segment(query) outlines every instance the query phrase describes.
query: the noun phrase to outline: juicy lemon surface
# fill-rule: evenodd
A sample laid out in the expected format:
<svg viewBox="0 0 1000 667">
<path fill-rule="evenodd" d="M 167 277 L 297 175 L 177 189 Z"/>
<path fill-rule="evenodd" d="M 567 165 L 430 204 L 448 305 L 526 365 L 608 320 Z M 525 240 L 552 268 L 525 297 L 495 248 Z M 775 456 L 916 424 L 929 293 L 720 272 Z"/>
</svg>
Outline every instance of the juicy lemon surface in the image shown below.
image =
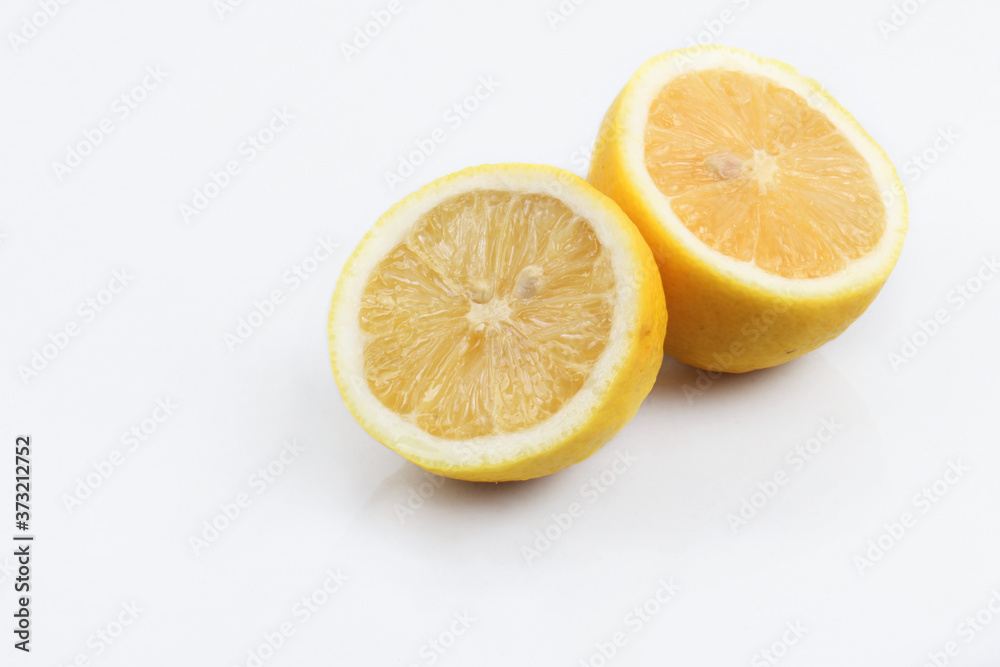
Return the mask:
<svg viewBox="0 0 1000 667">
<path fill-rule="evenodd" d="M 459 439 L 517 431 L 549 418 L 583 386 L 608 341 L 614 306 L 614 276 L 608 256 L 588 222 L 552 196 L 495 191 L 473 191 L 445 201 L 418 219 L 405 239 L 376 266 L 365 287 L 359 323 L 364 335 L 364 367 L 370 391 L 386 406 L 435 436 Z"/>
<path fill-rule="evenodd" d="M 682 74 L 663 88 L 651 106 L 645 137 L 645 163 L 658 189 L 669 198 L 674 213 L 703 243 L 730 257 L 752 263 L 771 273 L 790 278 L 811 278 L 833 274 L 873 249 L 886 227 L 886 211 L 869 163 L 825 114 L 810 107 L 803 97 L 765 78 L 736 71 L 713 69 Z"/>
</svg>

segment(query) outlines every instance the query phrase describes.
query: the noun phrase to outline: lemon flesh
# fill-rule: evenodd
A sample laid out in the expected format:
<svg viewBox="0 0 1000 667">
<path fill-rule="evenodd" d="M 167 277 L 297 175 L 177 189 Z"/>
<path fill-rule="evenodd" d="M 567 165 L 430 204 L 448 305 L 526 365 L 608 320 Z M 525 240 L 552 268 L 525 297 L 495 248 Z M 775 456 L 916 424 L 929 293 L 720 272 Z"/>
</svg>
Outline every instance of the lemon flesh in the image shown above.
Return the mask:
<svg viewBox="0 0 1000 667">
<path fill-rule="evenodd" d="M 553 196 L 495 191 L 472 191 L 443 202 L 417 220 L 407 236 L 375 268 L 365 286 L 359 324 L 364 336 L 364 369 L 369 388 L 385 406 L 434 436 L 457 439 L 514 432 L 541 422 L 557 412 L 583 386 L 606 345 L 613 315 L 615 281 L 609 258 L 589 223 Z"/>
<path fill-rule="evenodd" d="M 811 107 L 802 96 L 767 79 L 742 72 L 715 69 L 682 74 L 663 88 L 651 106 L 645 137 L 645 163 L 658 189 L 668 198 L 675 214 L 704 244 L 730 257 L 753 264 L 772 274 L 790 278 L 812 278 L 834 274 L 873 249 L 886 229 L 886 211 L 869 163 L 823 113 Z"/>
</svg>

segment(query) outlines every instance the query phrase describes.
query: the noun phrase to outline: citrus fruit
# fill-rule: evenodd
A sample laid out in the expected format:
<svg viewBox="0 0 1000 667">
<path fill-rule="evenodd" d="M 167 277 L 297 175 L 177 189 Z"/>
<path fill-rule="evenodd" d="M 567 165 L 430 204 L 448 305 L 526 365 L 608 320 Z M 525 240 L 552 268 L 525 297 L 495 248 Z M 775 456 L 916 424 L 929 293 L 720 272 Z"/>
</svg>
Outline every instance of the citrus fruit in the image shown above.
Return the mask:
<svg viewBox="0 0 1000 667">
<path fill-rule="evenodd" d="M 349 411 L 374 438 L 432 473 L 479 482 L 529 479 L 554 472 L 590 456 L 632 417 L 651 388 L 661 363 L 666 317 L 661 283 L 652 254 L 635 228 L 617 205 L 576 175 L 550 167 L 509 164 L 471 168 L 432 183 L 393 206 L 365 237 L 344 266 L 333 297 L 328 326 L 333 373 Z"/>
<path fill-rule="evenodd" d="M 606 115 L 595 148 L 588 180 L 623 207 L 650 245 L 661 271 L 671 324 L 665 340 L 665 352 L 685 363 L 712 371 L 741 372 L 776 365 L 805 354 L 842 333 L 873 301 L 895 264 L 908 226 L 904 190 L 888 157 L 848 112 L 817 84 L 783 63 L 726 47 L 697 47 L 663 54 L 645 63 L 621 92 Z"/>
</svg>

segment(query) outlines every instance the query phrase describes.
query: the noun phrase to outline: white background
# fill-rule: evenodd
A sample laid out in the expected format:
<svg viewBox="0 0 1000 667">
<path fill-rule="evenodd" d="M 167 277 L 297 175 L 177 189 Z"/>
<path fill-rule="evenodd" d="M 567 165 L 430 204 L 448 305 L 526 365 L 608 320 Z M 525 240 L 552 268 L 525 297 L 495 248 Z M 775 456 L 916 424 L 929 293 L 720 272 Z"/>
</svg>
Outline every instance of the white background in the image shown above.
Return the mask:
<svg viewBox="0 0 1000 667">
<path fill-rule="evenodd" d="M 0 13 L 0 185 L 0 436 L 4 442 L 0 536 L 0 665 L 253 665 L 266 636 L 288 622 L 295 631 L 263 665 L 922 665 L 952 640 L 959 651 L 947 664 L 984 667 L 1000 664 L 1000 614 L 970 638 L 966 622 L 1000 590 L 1000 458 L 996 425 L 1000 280 L 976 283 L 977 271 L 1000 250 L 995 208 L 1000 5 L 987 1 L 905 3 L 889 33 L 893 2 L 589 0 L 552 27 L 559 0 L 402 2 L 402 11 L 350 62 L 341 47 L 388 2 L 248 0 L 220 17 L 211 0 L 67 2 L 30 39 L 10 41 L 39 10 L 39 0 L 6 0 Z M 507 161 L 549 163 L 582 173 L 602 114 L 633 71 L 658 52 L 689 45 L 701 37 L 782 59 L 823 83 L 888 151 L 909 193 L 910 233 L 897 269 L 870 310 L 838 340 L 784 367 L 710 382 L 669 359 L 637 417 L 596 456 L 559 474 L 527 483 L 479 485 L 430 478 L 367 436 L 344 407 L 329 368 L 324 322 L 340 266 L 367 228 L 401 195 L 466 165 Z M 33 438 L 33 653 L 12 649 L 13 438 L 24 432 Z M 384 176 L 438 126 L 447 140 L 395 190 Z M 186 221 L 180 209 L 231 159 L 241 170 L 204 210 Z M 114 129 L 61 181 L 54 166 L 106 117 Z M 781 470 L 788 479 L 748 523 L 734 530 L 728 517 Z M 190 541 L 242 492 L 252 501 L 226 529 L 197 551 Z M 232 351 L 225 339 L 276 289 L 284 301 Z M 844 427 L 798 470 L 786 454 L 816 435 L 824 417 Z M 295 118 L 249 161 L 240 144 L 267 126 L 276 108 Z M 475 91 L 481 76 L 500 86 L 456 127 L 443 114 Z M 250 478 L 292 439 L 303 451 L 266 487 Z M 167 74 L 125 118 L 115 100 L 142 83 L 147 66 Z M 952 464 L 967 469 L 932 505 L 914 499 Z M 114 623 L 123 602 L 143 611 L 108 647 L 96 633 Z M 582 502 L 584 514 L 563 530 L 551 526 L 572 502 Z M 881 534 L 906 511 L 916 523 L 896 539 Z M 340 245 L 325 261 L 309 262 L 319 237 Z M 305 620 L 294 605 L 313 593 L 326 602 Z M 159 398 L 179 406 L 161 424 L 149 421 Z M 348 580 L 334 594 L 316 593 L 337 568 Z M 788 622 L 807 629 L 787 651 L 780 644 Z M 672 601 L 653 603 L 662 579 L 680 587 Z M 144 425 L 149 433 L 133 452 L 121 434 Z M 888 548 L 870 567 L 859 563 L 879 537 Z M 120 463 L 105 480 L 92 474 L 118 449 Z M 626 641 L 609 661 L 599 651 L 618 631 Z M 120 293 L 103 292 L 117 270 L 132 276 Z M 947 318 L 931 337 L 917 333 L 938 310 Z M 901 365 L 890 360 L 913 338 L 920 347 Z M 447 633 L 463 612 L 475 620 L 457 638 Z M 597 494 L 583 487 L 602 474 L 615 483 Z M 315 271 L 297 286 L 289 271 L 304 263 Z M 621 474 L 609 472 L 621 452 L 635 459 Z M 632 608 L 646 604 L 657 612 L 636 624 Z M 964 284 L 980 289 L 969 301 L 953 290 Z M 758 653 L 776 642 L 777 664 Z M 110 298 L 99 314 L 85 300 Z M 536 531 L 560 535 L 546 545 Z"/>
</svg>

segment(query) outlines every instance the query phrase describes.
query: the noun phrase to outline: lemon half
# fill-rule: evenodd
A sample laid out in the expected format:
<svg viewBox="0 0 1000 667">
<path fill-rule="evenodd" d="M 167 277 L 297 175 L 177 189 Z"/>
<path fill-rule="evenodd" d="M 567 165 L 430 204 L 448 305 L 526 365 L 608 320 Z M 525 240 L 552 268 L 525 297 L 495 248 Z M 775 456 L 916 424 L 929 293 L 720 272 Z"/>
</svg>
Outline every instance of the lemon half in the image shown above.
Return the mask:
<svg viewBox="0 0 1000 667">
<path fill-rule="evenodd" d="M 726 47 L 700 47 L 665 53 L 649 61 L 633 76 L 607 113 L 595 149 L 588 180 L 619 203 L 648 241 L 661 271 L 671 323 L 664 350 L 682 362 L 713 371 L 742 372 L 776 365 L 807 353 L 842 333 L 871 303 L 894 267 L 908 226 L 904 191 L 892 163 L 874 140 L 820 85 L 783 63 Z"/>
<path fill-rule="evenodd" d="M 661 363 L 666 317 L 662 287 L 653 256 L 632 223 L 615 203 L 574 174 L 550 167 L 509 164 L 472 168 L 436 181 L 398 203 L 377 222 L 346 263 L 333 296 L 328 329 L 333 372 L 347 407 L 372 437 L 429 471 L 453 478 L 480 481 L 527 479 L 555 472 L 592 454 L 632 417 L 651 388 Z"/>
</svg>

